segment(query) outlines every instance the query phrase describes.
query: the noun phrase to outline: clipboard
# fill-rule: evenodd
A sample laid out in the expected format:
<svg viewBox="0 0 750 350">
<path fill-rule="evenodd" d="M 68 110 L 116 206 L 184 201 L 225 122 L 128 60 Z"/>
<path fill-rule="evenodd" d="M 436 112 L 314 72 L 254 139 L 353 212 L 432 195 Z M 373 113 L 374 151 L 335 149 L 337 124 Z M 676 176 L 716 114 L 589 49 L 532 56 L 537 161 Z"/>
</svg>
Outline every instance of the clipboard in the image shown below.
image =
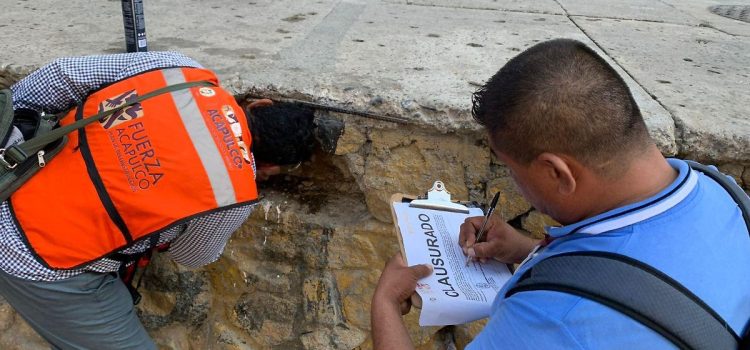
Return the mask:
<svg viewBox="0 0 750 350">
<path fill-rule="evenodd" d="M 402 237 L 396 214 L 394 208 L 394 203 L 409 203 L 411 207 L 443 211 L 463 213 L 469 214 L 469 208 L 473 208 L 478 207 L 477 202 L 452 200 L 450 192 L 446 188 L 443 181 L 435 181 L 431 189 L 421 196 L 417 196 L 400 193 L 393 194 L 390 199 L 390 206 L 392 218 L 394 225 L 394 232 L 398 240 L 400 251 L 405 262 L 407 261 Z"/>
<path fill-rule="evenodd" d="M 399 243 L 399 247 L 401 255 L 404 261 L 408 263 L 405 253 L 405 249 L 402 236 L 394 206 L 395 203 L 409 203 L 411 207 L 434 210 L 469 214 L 469 208 L 479 207 L 476 202 L 452 200 L 450 192 L 445 187 L 444 182 L 439 181 L 435 181 L 431 189 L 421 196 L 417 196 L 400 193 L 393 194 L 390 199 L 390 206 L 392 218 L 394 225 L 394 232 Z M 422 301 L 419 295 L 415 293 L 411 297 L 411 305 L 418 309 L 421 309 Z"/>
</svg>

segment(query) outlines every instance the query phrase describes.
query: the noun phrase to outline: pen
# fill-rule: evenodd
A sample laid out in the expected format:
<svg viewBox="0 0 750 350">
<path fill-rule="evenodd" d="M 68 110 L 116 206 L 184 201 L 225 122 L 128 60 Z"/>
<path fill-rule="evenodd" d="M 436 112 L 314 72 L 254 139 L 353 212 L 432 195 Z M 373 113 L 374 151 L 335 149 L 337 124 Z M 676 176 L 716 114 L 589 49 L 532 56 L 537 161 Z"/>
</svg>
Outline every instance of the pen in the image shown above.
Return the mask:
<svg viewBox="0 0 750 350">
<path fill-rule="evenodd" d="M 482 224 L 475 240 L 475 243 L 478 243 L 485 233 L 486 226 L 496 207 L 499 199 L 500 192 L 498 191 L 494 196 L 486 213 Z M 471 256 L 467 256 L 466 263 L 465 261 L 465 266 L 468 266 L 471 260 Z"/>
</svg>

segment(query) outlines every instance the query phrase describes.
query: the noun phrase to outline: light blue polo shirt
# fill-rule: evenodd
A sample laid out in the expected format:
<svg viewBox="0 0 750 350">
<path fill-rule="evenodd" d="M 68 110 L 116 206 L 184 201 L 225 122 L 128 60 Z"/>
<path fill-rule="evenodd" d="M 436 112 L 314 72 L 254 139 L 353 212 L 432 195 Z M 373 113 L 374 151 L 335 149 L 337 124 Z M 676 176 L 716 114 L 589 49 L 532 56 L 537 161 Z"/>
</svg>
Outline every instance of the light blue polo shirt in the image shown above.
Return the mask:
<svg viewBox="0 0 750 350">
<path fill-rule="evenodd" d="M 684 161 L 669 158 L 669 164 L 679 172 L 678 178 L 667 188 L 647 200 L 616 209 L 571 225 L 548 228 L 548 233 L 556 239 L 523 264 L 495 299 L 489 323 L 466 349 L 676 349 L 673 344 L 655 332 L 619 312 L 587 299 L 559 292 L 545 291 L 520 292 L 505 300 L 505 293 L 528 268 L 548 256 L 575 251 L 608 251 L 630 256 L 658 269 L 675 279 L 703 300 L 731 325 L 736 333 L 741 334 L 750 319 L 750 239 L 739 208 L 722 187 L 705 175 L 690 168 Z"/>
</svg>

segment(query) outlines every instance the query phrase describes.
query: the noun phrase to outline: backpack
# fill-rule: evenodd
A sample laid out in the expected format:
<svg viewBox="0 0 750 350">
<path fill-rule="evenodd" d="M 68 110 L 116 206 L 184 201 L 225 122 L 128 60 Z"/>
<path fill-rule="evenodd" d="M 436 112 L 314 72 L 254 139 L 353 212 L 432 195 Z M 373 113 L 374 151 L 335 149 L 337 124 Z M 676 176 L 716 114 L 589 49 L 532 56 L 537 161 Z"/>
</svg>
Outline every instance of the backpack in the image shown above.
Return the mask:
<svg viewBox="0 0 750 350">
<path fill-rule="evenodd" d="M 681 349 L 750 349 L 750 326 L 741 337 L 709 306 L 677 281 L 647 264 L 626 256 L 609 252 L 589 251 L 565 253 L 545 258 L 526 271 L 515 285 L 506 293 L 505 298 L 524 291 L 543 290 L 562 292 L 592 300 L 625 314 L 663 336 Z M 746 225 L 750 232 L 750 198 L 737 184 L 715 169 L 692 161 L 687 161 L 691 168 L 700 171 L 721 185 L 740 207 Z"/>
<path fill-rule="evenodd" d="M 63 127 L 58 126 L 59 119 L 66 114 L 56 115 L 41 113 L 15 113 L 12 106 L 12 92 L 8 89 L 0 90 L 0 147 L 5 147 L 0 149 L 0 202 L 5 201 L 19 188 L 62 150 L 67 142 L 67 134 L 77 130 L 145 100 L 159 95 L 196 86 L 214 86 L 210 81 L 197 81 L 170 85 L 139 97 L 117 107 L 82 119 Z M 6 145 L 14 126 L 18 127 L 26 136 L 32 136 L 25 141 L 15 145 Z"/>
</svg>

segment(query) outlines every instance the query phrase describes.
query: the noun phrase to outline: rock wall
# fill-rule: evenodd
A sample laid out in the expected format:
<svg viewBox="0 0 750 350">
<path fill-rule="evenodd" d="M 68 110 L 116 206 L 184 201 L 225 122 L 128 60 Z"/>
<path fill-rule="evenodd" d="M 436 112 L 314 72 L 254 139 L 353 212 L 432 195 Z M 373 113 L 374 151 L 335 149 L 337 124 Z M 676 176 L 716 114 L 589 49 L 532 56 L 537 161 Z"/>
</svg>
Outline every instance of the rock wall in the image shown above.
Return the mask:
<svg viewBox="0 0 750 350">
<path fill-rule="evenodd" d="M 493 173 L 505 173 L 500 166 L 492 163 L 482 133 L 445 133 L 413 126 L 399 126 L 377 123 L 349 121 L 333 155 L 317 152 L 312 161 L 291 173 L 263 184 L 264 200 L 240 231 L 236 233 L 219 261 L 197 272 L 184 271 L 167 260 L 158 260 L 158 267 L 147 274 L 144 299 L 152 299 L 140 306 L 141 318 L 163 348 L 292 349 L 369 349 L 369 303 L 384 262 L 398 251 L 386 199 L 394 192 L 419 193 L 440 178 L 458 198 L 482 201 L 497 189 L 504 189 L 504 213 L 531 230 L 536 230 L 541 219 L 515 190 L 508 178 L 493 179 Z M 440 328 L 418 328 L 416 312 L 407 316 L 410 331 L 419 349 L 443 349 L 450 343 L 464 344 L 482 325 Z"/>
<path fill-rule="evenodd" d="M 157 305 L 174 305 L 167 310 L 148 302 L 140 307 L 142 318 L 163 348 L 280 349 L 370 349 L 369 303 L 384 262 L 398 251 L 387 201 L 394 192 L 419 193 L 440 178 L 457 198 L 486 202 L 496 190 L 502 193 L 499 213 L 518 227 L 537 237 L 542 235 L 543 227 L 555 222 L 534 210 L 517 191 L 506 170 L 492 159 L 482 131 L 446 132 L 424 127 L 395 125 L 353 120 L 347 116 L 347 125 L 334 154 L 317 153 L 312 161 L 292 173 L 263 184 L 264 201 L 228 245 L 224 255 L 217 263 L 197 272 L 186 272 L 166 261 L 160 261 L 157 269 L 150 273 L 145 288 L 157 296 Z M 441 329 L 436 327 L 419 328 L 416 312 L 412 312 L 405 318 L 418 349 L 449 349 L 452 343 L 461 348 L 483 327 L 483 322 Z M 744 167 L 732 165 L 721 167 L 739 179 Z"/>
<path fill-rule="evenodd" d="M 426 125 L 402 125 L 327 114 L 318 116 L 343 120 L 346 127 L 335 148 L 329 152 L 318 150 L 311 161 L 290 173 L 262 184 L 263 199 L 250 218 L 234 236 L 218 261 L 204 268 L 191 271 L 176 265 L 164 256 L 158 256 L 145 274 L 141 291 L 144 297 L 137 310 L 144 324 L 162 349 L 371 349 L 369 314 L 370 299 L 384 262 L 398 251 L 387 201 L 393 192 L 420 193 L 438 179 L 444 182 L 455 198 L 485 202 L 496 191 L 502 191 L 499 214 L 532 235 L 539 236 L 551 220 L 533 209 L 517 191 L 505 168 L 492 158 L 482 130 L 453 130 Z M 460 349 L 482 327 L 483 322 L 453 327 L 418 327 L 416 311 L 405 317 L 410 331 L 418 349 L 447 349 L 456 344 Z M 0 347 L 7 349 L 47 349 L 46 345 L 4 302 L 0 304 Z M 725 164 L 720 167 L 748 188 L 750 172 L 743 164 Z"/>
</svg>

